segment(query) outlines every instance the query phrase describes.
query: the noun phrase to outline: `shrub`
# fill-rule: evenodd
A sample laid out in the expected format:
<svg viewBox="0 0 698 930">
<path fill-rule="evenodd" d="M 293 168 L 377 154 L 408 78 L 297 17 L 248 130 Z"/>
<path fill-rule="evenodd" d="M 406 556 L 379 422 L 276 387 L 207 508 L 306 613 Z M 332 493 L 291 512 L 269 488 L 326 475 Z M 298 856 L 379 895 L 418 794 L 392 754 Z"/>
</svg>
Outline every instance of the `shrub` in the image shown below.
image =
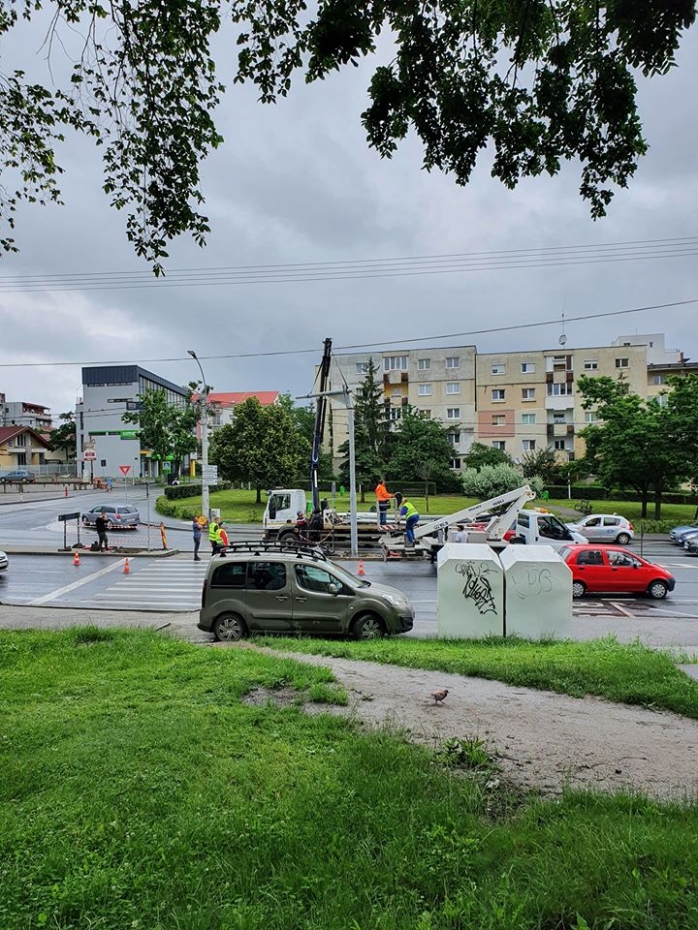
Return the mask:
<svg viewBox="0 0 698 930">
<path fill-rule="evenodd" d="M 509 492 L 521 486 L 526 483 L 518 469 L 513 466 L 501 464 L 491 466 L 485 465 L 478 470 L 474 469 L 466 469 L 462 479 L 463 493 L 469 497 L 476 497 L 483 500 Z M 542 491 L 544 482 L 538 477 L 533 477 L 527 482 L 538 496 Z"/>
</svg>

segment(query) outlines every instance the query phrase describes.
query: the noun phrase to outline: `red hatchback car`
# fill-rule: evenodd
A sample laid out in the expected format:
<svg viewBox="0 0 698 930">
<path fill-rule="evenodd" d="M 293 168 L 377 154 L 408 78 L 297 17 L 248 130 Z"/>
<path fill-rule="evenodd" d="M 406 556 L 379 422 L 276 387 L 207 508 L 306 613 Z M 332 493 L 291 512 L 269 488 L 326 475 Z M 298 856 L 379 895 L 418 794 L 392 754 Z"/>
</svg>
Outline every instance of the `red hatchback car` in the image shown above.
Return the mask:
<svg viewBox="0 0 698 930">
<path fill-rule="evenodd" d="M 573 595 L 576 599 L 587 593 L 645 593 L 656 599 L 663 599 L 675 586 L 675 578 L 671 573 L 659 565 L 649 562 L 629 550 L 615 546 L 601 546 L 589 544 L 563 548 L 559 554 L 573 572 Z"/>
</svg>

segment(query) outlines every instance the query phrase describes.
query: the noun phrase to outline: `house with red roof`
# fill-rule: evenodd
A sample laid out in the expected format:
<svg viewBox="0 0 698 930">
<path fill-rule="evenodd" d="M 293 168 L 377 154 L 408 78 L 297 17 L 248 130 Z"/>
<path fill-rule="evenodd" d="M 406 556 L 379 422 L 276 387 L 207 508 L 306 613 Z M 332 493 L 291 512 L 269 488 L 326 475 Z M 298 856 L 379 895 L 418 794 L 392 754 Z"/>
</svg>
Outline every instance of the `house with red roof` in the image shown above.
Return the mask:
<svg viewBox="0 0 698 930">
<path fill-rule="evenodd" d="M 208 395 L 209 423 L 209 429 L 214 430 L 224 425 L 232 423 L 235 407 L 252 397 L 256 397 L 262 406 L 269 406 L 279 403 L 281 396 L 280 391 L 238 392 L 217 392 L 211 391 Z M 198 395 L 194 395 L 194 399 L 198 401 Z"/>
<path fill-rule="evenodd" d="M 11 471 L 20 468 L 29 468 L 33 466 L 39 466 L 45 464 L 45 455 L 49 448 L 49 440 L 30 427 L 21 425 L 0 426 L 0 472 Z"/>
</svg>

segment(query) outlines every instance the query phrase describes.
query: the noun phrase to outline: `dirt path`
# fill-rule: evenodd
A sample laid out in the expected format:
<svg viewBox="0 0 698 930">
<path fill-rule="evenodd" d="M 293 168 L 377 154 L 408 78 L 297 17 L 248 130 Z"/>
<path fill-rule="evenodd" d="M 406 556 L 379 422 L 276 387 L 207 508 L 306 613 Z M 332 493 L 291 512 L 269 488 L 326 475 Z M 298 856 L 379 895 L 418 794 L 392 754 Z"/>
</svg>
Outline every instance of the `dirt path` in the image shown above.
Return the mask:
<svg viewBox="0 0 698 930">
<path fill-rule="evenodd" d="M 698 798 L 698 722 L 667 712 L 658 712 L 607 702 L 590 696 L 580 699 L 463 676 L 288 652 L 290 658 L 330 668 L 351 695 L 349 708 L 331 708 L 334 713 L 349 713 L 368 726 L 387 726 L 409 732 L 410 738 L 435 748 L 448 738 L 482 740 L 502 770 L 504 776 L 521 787 L 556 794 L 565 786 L 602 790 L 633 789 L 658 798 Z M 436 705 L 428 695 L 437 688 L 450 689 L 444 705 Z"/>
</svg>

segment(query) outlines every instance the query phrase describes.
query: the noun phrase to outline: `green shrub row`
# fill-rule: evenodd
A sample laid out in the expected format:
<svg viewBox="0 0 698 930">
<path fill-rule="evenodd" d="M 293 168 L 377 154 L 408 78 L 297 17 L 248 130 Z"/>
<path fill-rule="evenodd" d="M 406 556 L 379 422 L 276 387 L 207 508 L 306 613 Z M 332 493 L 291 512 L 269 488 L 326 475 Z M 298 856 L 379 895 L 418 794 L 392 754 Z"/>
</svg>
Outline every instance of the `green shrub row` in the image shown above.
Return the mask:
<svg viewBox="0 0 698 930">
<path fill-rule="evenodd" d="M 592 500 L 624 500 L 635 502 L 639 500 L 637 492 L 632 489 L 611 489 L 596 485 L 572 485 L 569 492 L 575 500 L 583 499 Z M 662 496 L 662 503 L 668 503 L 693 505 L 698 504 L 698 497 L 694 494 L 678 492 L 664 492 Z M 548 493 L 550 498 L 557 499 L 563 499 L 568 497 L 568 487 L 563 485 L 546 485 L 545 489 Z"/>
<path fill-rule="evenodd" d="M 199 483 L 189 483 L 176 486 L 165 486 L 164 491 L 165 497 L 169 500 L 173 500 L 199 496 L 202 494 L 202 485 Z M 210 486 L 212 490 L 214 489 L 220 491 L 232 489 L 232 483 L 227 481 L 219 481 L 214 487 Z"/>
</svg>

